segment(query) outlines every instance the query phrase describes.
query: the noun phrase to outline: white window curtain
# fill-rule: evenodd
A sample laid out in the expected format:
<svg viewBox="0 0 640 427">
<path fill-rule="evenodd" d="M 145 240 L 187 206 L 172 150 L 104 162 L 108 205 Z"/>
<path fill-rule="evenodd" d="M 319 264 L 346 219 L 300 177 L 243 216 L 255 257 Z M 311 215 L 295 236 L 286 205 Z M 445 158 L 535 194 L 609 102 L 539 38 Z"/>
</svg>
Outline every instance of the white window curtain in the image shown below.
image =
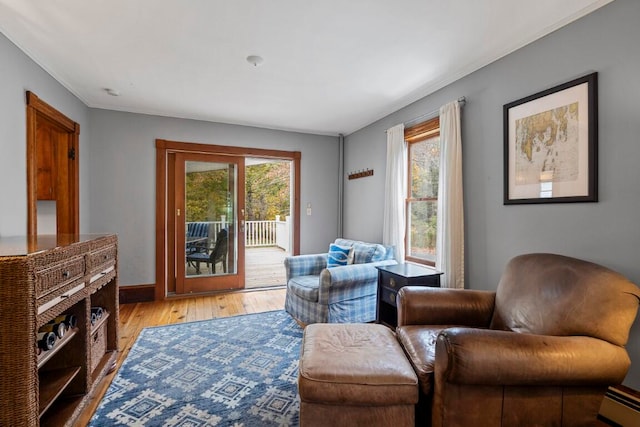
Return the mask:
<svg viewBox="0 0 640 427">
<path fill-rule="evenodd" d="M 436 269 L 444 273 L 441 279 L 441 287 L 454 288 L 464 288 L 464 222 L 463 199 L 462 164 L 462 149 L 460 115 L 460 105 L 457 100 L 440 107 L 440 140 L 441 148 L 438 201 L 437 220 L 436 255 Z"/>
<path fill-rule="evenodd" d="M 403 262 L 405 255 L 404 241 L 405 235 L 405 208 L 407 173 L 407 145 L 404 139 L 404 124 L 399 124 L 387 130 L 387 153 L 383 231 L 383 245 L 395 245 L 395 259 L 399 262 Z"/>
</svg>

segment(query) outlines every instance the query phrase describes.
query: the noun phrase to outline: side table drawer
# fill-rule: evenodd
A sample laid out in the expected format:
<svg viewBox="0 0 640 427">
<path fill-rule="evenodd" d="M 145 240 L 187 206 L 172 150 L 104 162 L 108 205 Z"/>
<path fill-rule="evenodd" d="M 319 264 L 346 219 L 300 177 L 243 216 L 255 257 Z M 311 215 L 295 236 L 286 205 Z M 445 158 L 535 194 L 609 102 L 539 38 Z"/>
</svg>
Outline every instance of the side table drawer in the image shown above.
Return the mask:
<svg viewBox="0 0 640 427">
<path fill-rule="evenodd" d="M 431 275 L 433 276 L 428 276 L 420 279 L 419 282 L 419 286 L 434 287 L 440 287 L 440 275 Z M 411 285 L 414 283 L 410 283 L 407 285 Z"/>
<path fill-rule="evenodd" d="M 381 286 L 391 289 L 399 290 L 401 287 L 406 286 L 407 282 L 403 278 L 399 278 L 393 275 L 389 274 L 382 274 L 382 281 Z"/>
<path fill-rule="evenodd" d="M 381 298 L 382 302 L 389 304 L 395 307 L 397 307 L 396 302 L 397 297 L 397 293 L 398 291 L 394 289 L 390 289 L 386 287 L 382 287 L 381 290 Z"/>
</svg>

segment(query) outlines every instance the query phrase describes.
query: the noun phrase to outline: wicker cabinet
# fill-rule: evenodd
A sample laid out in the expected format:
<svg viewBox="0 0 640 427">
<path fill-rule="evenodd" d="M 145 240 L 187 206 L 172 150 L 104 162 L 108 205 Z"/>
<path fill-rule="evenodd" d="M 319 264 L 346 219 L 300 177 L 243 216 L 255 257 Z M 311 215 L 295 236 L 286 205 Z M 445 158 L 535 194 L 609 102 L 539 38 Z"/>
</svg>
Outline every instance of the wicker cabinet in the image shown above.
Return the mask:
<svg viewBox="0 0 640 427">
<path fill-rule="evenodd" d="M 55 236 L 12 237 L 0 237 L 0 377 L 0 425 L 17 426 L 49 425 L 56 426 L 72 425 L 91 397 L 100 380 L 115 367 L 118 339 L 117 239 L 115 235 L 85 235 L 75 236 L 59 235 Z M 61 316 L 71 316 L 76 319 L 75 325 L 58 338 L 51 350 L 39 351 L 37 344 L 37 330 Z M 91 319 L 92 307 L 101 307 L 102 317 Z"/>
</svg>

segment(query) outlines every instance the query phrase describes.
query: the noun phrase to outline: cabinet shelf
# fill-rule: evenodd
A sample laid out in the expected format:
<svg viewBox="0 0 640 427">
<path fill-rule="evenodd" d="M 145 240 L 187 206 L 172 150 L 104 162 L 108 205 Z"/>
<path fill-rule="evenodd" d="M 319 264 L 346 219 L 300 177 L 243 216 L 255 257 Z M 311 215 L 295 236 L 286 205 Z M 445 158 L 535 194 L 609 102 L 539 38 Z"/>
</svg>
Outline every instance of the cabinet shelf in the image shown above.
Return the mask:
<svg viewBox="0 0 640 427">
<path fill-rule="evenodd" d="M 109 374 L 115 370 L 117 366 L 117 352 L 112 350 L 106 352 L 97 365 L 92 375 L 93 380 L 96 381 L 104 376 Z"/>
<path fill-rule="evenodd" d="M 50 426 L 55 427 L 69 425 L 68 421 L 75 418 L 82 407 L 82 404 L 85 397 L 84 395 L 74 395 L 76 396 L 62 397 L 53 402 L 50 408 L 40 419 L 40 426 Z"/>
<path fill-rule="evenodd" d="M 37 367 L 39 369 L 49 360 L 63 348 L 78 332 L 80 330 L 76 327 L 68 330 L 62 338 L 56 340 L 54 347 L 50 350 L 42 352 L 38 357 Z"/>
<path fill-rule="evenodd" d="M 40 380 L 39 401 L 40 417 L 47 411 L 52 404 L 62 393 L 69 384 L 77 375 L 80 371 L 81 367 L 69 367 L 71 368 L 58 369 L 50 371 L 42 372 L 39 374 Z"/>
<path fill-rule="evenodd" d="M 101 326 L 108 318 L 110 313 L 105 309 L 101 318 L 96 321 L 92 326 L 91 324 L 91 334 L 93 335 Z"/>
</svg>

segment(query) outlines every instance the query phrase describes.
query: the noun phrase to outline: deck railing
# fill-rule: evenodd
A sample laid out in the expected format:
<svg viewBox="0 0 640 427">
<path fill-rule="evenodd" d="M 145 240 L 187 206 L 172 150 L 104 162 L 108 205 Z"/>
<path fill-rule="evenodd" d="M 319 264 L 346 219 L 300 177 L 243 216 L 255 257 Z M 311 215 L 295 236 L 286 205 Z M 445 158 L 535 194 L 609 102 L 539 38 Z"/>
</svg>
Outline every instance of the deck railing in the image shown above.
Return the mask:
<svg viewBox="0 0 640 427">
<path fill-rule="evenodd" d="M 276 242 L 276 221 L 245 221 L 245 247 L 254 247 L 275 246 Z"/>
<path fill-rule="evenodd" d="M 290 250 L 290 219 L 288 215 L 284 221 L 280 221 L 280 216 L 276 216 L 276 221 L 245 221 L 245 247 L 259 247 L 276 246 L 288 251 Z"/>
<path fill-rule="evenodd" d="M 289 250 L 289 226 L 288 216 L 286 221 L 281 221 L 278 216 L 276 220 L 266 221 L 245 221 L 245 247 L 260 247 L 277 246 L 282 248 L 286 251 Z M 229 224 L 225 221 L 202 221 L 210 224 L 214 227 L 211 230 L 214 237 L 218 232 Z"/>
</svg>

